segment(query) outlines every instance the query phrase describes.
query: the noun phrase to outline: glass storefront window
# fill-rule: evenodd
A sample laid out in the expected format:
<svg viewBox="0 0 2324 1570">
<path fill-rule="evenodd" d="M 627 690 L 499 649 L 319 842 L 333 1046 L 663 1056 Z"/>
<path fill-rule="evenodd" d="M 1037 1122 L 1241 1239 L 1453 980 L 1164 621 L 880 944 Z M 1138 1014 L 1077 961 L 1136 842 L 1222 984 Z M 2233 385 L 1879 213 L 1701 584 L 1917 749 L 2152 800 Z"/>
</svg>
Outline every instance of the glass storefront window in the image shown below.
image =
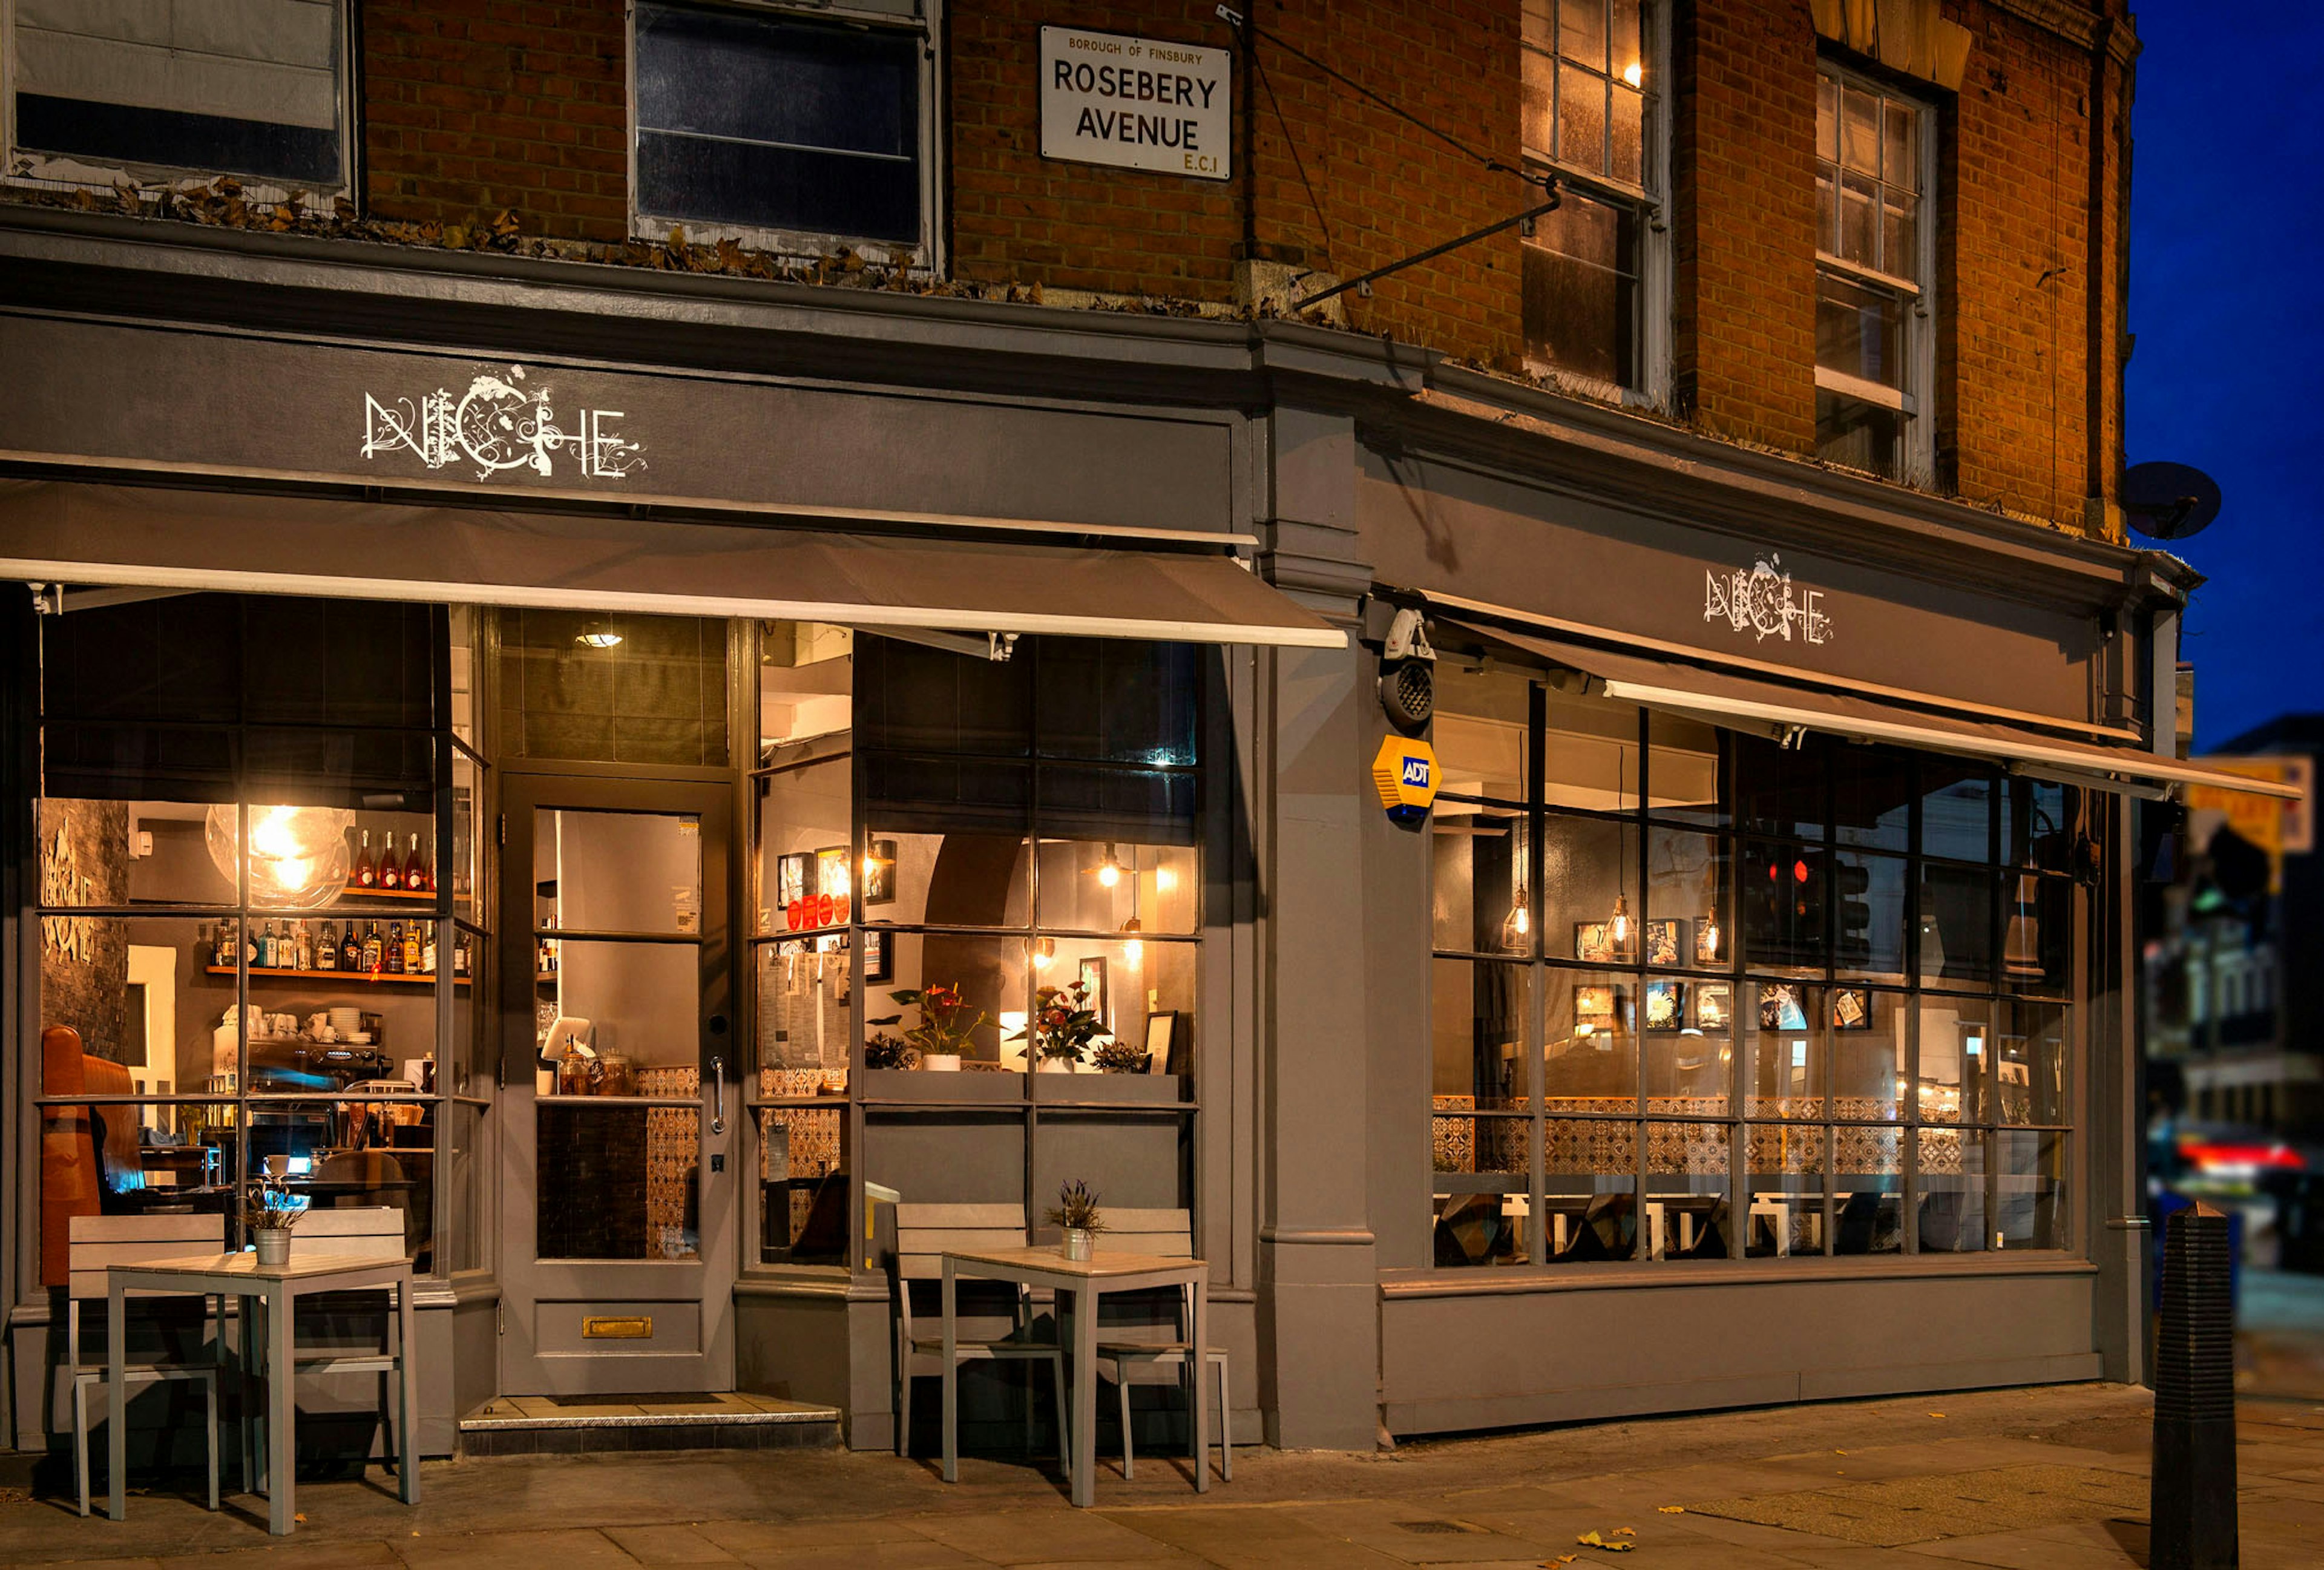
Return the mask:
<svg viewBox="0 0 2324 1570">
<path fill-rule="evenodd" d="M 1436 1261 L 1441 1263 L 1710 1259 L 2063 1246 L 2065 1146 L 2071 1120 L 2070 941 L 2080 889 L 2063 872 L 2080 797 L 1956 760 L 1810 736 L 1789 744 L 1572 696 L 1489 666 L 1440 687 L 1439 726 L 1471 773 L 1497 756 L 1505 782 L 1537 757 L 1538 790 L 1440 801 L 1431 836 Z M 1529 1124 L 1544 1155 L 1544 1187 L 1521 1194 L 1513 1171 L 1497 1175 L 1491 1206 L 1508 1237 L 1480 1255 L 1483 1208 L 1441 1176 L 1449 1155 L 1468 1172 L 1487 1116 Z"/>
<path fill-rule="evenodd" d="M 57 1159 L 42 1167 L 43 1270 L 72 1214 L 136 1214 L 156 1205 L 233 1214 L 235 1185 L 269 1169 L 317 1205 L 390 1205 L 405 1215 L 409 1251 L 420 1270 L 439 1274 L 478 1255 L 451 1242 L 451 1203 L 474 1208 L 474 1166 L 438 1172 L 453 1094 L 482 1101 L 492 1075 L 479 1061 L 475 822 L 487 772 L 455 735 L 476 736 L 473 619 L 441 607 L 198 594 L 88 608 L 42 620 L 40 714 L 44 769 L 36 819 L 41 863 L 35 993 L 43 1032 L 40 1117 Z"/>
</svg>

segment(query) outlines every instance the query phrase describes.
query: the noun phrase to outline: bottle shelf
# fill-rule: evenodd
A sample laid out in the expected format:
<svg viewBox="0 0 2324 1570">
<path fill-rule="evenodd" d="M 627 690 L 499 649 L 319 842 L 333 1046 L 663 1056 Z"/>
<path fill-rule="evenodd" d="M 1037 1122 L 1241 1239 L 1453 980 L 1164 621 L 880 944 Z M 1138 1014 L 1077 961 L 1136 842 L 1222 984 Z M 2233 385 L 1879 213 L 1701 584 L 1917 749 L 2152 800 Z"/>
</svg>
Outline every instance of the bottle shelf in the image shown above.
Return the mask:
<svg viewBox="0 0 2324 1570">
<path fill-rule="evenodd" d="M 438 892 L 433 889 L 417 891 L 397 889 L 392 890 L 378 887 L 366 887 L 350 883 L 343 891 L 344 896 L 358 899 L 434 902 L 438 898 Z"/>
<path fill-rule="evenodd" d="M 253 980 L 291 979 L 364 984 L 433 985 L 439 978 L 439 973 L 371 973 L 335 969 L 329 971 L 251 967 L 248 972 Z M 231 977 L 236 974 L 235 967 L 209 965 L 203 967 L 208 974 Z M 470 977 L 456 975 L 452 977 L 455 986 L 469 986 Z"/>
</svg>

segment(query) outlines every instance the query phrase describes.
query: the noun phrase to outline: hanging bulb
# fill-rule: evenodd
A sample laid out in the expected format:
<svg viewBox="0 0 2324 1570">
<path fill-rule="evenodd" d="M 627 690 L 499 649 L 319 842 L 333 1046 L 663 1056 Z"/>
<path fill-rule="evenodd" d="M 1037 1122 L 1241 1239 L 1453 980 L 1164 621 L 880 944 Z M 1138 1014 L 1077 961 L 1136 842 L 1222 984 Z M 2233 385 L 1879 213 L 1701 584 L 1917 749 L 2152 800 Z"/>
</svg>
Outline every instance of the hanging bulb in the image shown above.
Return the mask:
<svg viewBox="0 0 2324 1570">
<path fill-rule="evenodd" d="M 1142 921 L 1134 916 L 1123 925 L 1121 931 L 1125 937 L 1120 951 L 1125 965 L 1134 969 L 1142 966 L 1143 947 L 1142 940 L 1138 935 L 1142 932 Z"/>
<path fill-rule="evenodd" d="M 1618 949 L 1628 942 L 1631 924 L 1625 896 L 1618 892 L 1609 924 L 1609 937 L 1613 947 Z"/>
<path fill-rule="evenodd" d="M 1115 847 L 1111 842 L 1104 846 L 1102 858 L 1096 873 L 1099 882 L 1102 887 L 1111 889 L 1119 883 L 1122 870 Z"/>
<path fill-rule="evenodd" d="M 1155 882 L 1157 891 L 1169 891 L 1175 889 L 1177 880 L 1176 871 L 1166 864 L 1156 868 Z"/>
<path fill-rule="evenodd" d="M 1056 956 L 1056 940 L 1048 937 L 1042 937 L 1035 940 L 1032 946 L 1031 958 L 1034 968 L 1038 971 L 1046 969 L 1053 961 Z"/>
<path fill-rule="evenodd" d="M 1501 943 L 1505 951 L 1518 952 L 1527 949 L 1530 928 L 1529 897 L 1526 888 L 1521 884 L 1517 888 L 1511 908 L 1502 926 Z"/>
<path fill-rule="evenodd" d="M 1698 958 L 1706 962 L 1718 960 L 1721 935 L 1714 908 L 1706 913 L 1698 938 Z"/>
</svg>

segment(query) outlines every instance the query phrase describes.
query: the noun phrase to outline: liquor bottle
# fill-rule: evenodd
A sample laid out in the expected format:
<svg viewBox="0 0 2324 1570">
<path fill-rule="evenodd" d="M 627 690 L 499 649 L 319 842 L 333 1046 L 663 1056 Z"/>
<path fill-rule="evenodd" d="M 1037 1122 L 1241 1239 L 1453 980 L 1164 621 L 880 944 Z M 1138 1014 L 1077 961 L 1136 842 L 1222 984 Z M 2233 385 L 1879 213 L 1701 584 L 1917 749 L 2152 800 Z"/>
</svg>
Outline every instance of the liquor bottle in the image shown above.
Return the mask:
<svg viewBox="0 0 2324 1570">
<path fill-rule="evenodd" d="M 456 938 L 454 952 L 454 975 L 457 977 L 470 974 L 469 946 L 467 937 L 463 933 Z"/>
<path fill-rule="evenodd" d="M 401 864 L 396 854 L 394 834 L 392 829 L 385 833 L 381 854 L 377 865 L 378 886 L 384 891 L 397 891 L 402 887 Z"/>
<path fill-rule="evenodd" d="M 391 921 L 384 953 L 384 969 L 386 974 L 400 974 L 403 973 L 403 944 L 402 923 Z"/>
<path fill-rule="evenodd" d="M 366 889 L 376 887 L 378 882 L 377 868 L 372 854 L 370 840 L 370 830 L 362 830 L 362 841 L 356 862 L 351 875 L 351 882 Z"/>
<path fill-rule="evenodd" d="M 269 920 L 261 930 L 257 945 L 257 957 L 254 963 L 254 969 L 275 969 L 276 947 L 273 921 Z"/>
<path fill-rule="evenodd" d="M 351 919 L 346 924 L 339 956 L 339 968 L 349 973 L 359 973 L 363 967 L 363 948 L 357 936 L 357 924 Z"/>
<path fill-rule="evenodd" d="M 409 852 L 404 864 L 403 880 L 406 890 L 411 892 L 429 892 L 434 888 L 432 875 L 421 854 L 420 837 L 416 832 L 410 836 Z"/>
<path fill-rule="evenodd" d="M 415 921 L 405 926 L 401 939 L 401 968 L 403 974 L 424 974 L 421 965 L 422 949 L 420 934 L 420 923 Z"/>
<path fill-rule="evenodd" d="M 257 965 L 259 956 L 257 929 L 254 924 L 241 930 L 243 965 L 254 967 Z"/>
<path fill-rule="evenodd" d="M 218 969 L 231 969 L 235 964 L 235 924 L 232 919 L 226 919 L 218 923 L 213 944 L 211 964 Z"/>
<path fill-rule="evenodd" d="M 298 971 L 309 971 L 315 968 L 315 950 L 312 935 L 305 920 L 301 919 L 295 925 L 294 965 Z"/>
<path fill-rule="evenodd" d="M 382 939 L 378 922 L 373 921 L 364 939 L 362 950 L 361 969 L 366 974 L 376 975 L 381 973 L 383 959 Z"/>
<path fill-rule="evenodd" d="M 337 969 L 338 959 L 338 947 L 333 922 L 327 920 L 321 923 L 318 940 L 315 946 L 314 965 L 318 971 L 333 971 Z"/>
<path fill-rule="evenodd" d="M 420 973 L 426 974 L 433 974 L 437 973 L 438 954 L 435 924 L 431 922 L 425 926 L 420 950 Z"/>
</svg>

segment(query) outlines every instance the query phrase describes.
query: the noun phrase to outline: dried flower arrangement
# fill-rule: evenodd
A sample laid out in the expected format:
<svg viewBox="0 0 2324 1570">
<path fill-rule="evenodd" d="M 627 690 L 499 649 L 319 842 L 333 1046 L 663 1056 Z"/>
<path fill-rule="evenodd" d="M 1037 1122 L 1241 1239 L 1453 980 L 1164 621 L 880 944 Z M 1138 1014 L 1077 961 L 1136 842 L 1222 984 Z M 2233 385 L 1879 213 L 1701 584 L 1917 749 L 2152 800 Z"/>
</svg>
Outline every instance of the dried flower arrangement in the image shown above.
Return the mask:
<svg viewBox="0 0 2324 1570">
<path fill-rule="evenodd" d="M 250 1180 L 244 1187 L 241 1202 L 241 1217 L 246 1231 L 288 1231 L 308 1213 L 309 1202 L 291 1194 L 283 1178 L 272 1174 L 263 1174 Z"/>
<path fill-rule="evenodd" d="M 1047 1211 L 1045 1218 L 1047 1224 L 1065 1230 L 1096 1233 L 1105 1229 L 1096 1194 L 1084 1180 L 1074 1179 L 1061 1186 L 1058 1204 Z"/>
</svg>

